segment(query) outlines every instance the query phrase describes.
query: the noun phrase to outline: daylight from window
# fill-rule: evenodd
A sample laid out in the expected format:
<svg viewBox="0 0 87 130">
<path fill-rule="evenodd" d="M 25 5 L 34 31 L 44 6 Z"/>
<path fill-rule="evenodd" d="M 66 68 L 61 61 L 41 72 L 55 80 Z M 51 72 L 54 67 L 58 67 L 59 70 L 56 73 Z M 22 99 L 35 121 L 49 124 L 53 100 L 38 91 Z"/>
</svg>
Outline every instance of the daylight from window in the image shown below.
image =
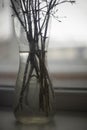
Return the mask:
<svg viewBox="0 0 87 130">
<path fill-rule="evenodd" d="M 49 33 L 48 46 L 48 53 L 47 58 L 48 62 L 47 63 L 49 71 L 52 74 L 53 78 L 53 82 L 54 86 L 68 87 L 72 86 L 77 87 L 86 87 L 87 85 L 87 31 L 87 0 L 76 0 L 76 4 L 73 4 L 73 5 L 69 3 L 59 5 L 57 14 L 58 18 L 61 22 L 58 22 L 55 18 L 51 18 L 49 26 L 48 35 Z M 13 28 L 11 16 L 11 9 L 9 3 L 10 0 L 0 0 L 0 47 L 2 53 L 0 54 L 1 58 L 0 59 L 4 59 L 5 61 L 4 55 L 6 55 L 5 52 L 9 54 L 9 49 L 11 45 L 9 44 L 11 44 L 8 39 L 10 39 L 13 32 L 14 32 L 15 32 L 18 38 L 19 38 L 19 42 L 21 45 L 21 49 L 22 51 L 26 51 L 27 50 L 26 39 L 23 34 L 24 34 L 19 22 L 15 16 L 14 20 L 14 24 L 15 30 L 16 31 L 12 30 Z M 6 69 L 7 65 L 8 64 L 4 64 L 4 62 L 0 62 L 3 64 L 0 64 L 1 68 L 4 68 L 0 70 L 3 71 Z M 8 59 L 6 57 L 7 62 L 5 63 L 8 63 Z M 6 44 L 7 42 L 6 40 L 8 40 L 8 45 Z M 8 53 L 7 51 L 6 47 L 6 45 L 8 49 Z M 2 44 L 3 49 L 1 47 Z M 2 54 L 4 54 L 3 57 Z M 3 50 L 4 50 L 3 52 L 2 51 Z M 78 82 L 77 80 L 78 78 Z"/>
<path fill-rule="evenodd" d="M 58 20 L 52 19 L 51 21 L 51 25 L 50 38 L 50 42 L 49 46 L 52 47 L 72 47 L 76 46 L 78 47 L 83 46 L 87 46 L 87 31 L 86 33 L 87 27 L 87 0 L 76 0 L 76 4 L 72 5 L 68 4 L 64 4 L 60 5 L 58 9 L 59 9 L 58 13 L 59 19 L 61 22 L 56 21 Z"/>
</svg>

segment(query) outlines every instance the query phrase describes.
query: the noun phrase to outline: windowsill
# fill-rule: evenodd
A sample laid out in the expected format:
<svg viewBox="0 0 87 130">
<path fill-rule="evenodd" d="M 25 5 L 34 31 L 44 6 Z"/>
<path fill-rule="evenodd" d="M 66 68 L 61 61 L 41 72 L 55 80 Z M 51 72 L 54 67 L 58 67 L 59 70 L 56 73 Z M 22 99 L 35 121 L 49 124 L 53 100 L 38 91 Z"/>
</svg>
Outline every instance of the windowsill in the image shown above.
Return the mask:
<svg viewBox="0 0 87 130">
<path fill-rule="evenodd" d="M 34 125 L 36 124 L 32 125 L 31 124 L 29 125 L 24 125 L 17 122 L 12 110 L 9 110 L 5 108 L 1 109 L 0 110 L 0 127 L 4 130 L 14 129 L 16 130 L 20 129 L 25 130 L 29 129 L 32 130 L 41 129 L 43 127 L 44 130 L 51 130 L 49 129 L 54 130 L 83 130 L 87 129 L 87 112 L 81 112 L 73 111 L 75 112 L 69 111 L 60 111 L 56 112 L 51 121 L 52 122 L 50 122 L 46 124 L 38 125 L 40 124 L 36 125 L 38 124 Z"/>
<path fill-rule="evenodd" d="M 55 94 L 54 102 L 54 106 L 56 111 L 61 110 L 71 110 L 76 111 L 74 110 L 81 111 L 87 111 L 87 91 L 85 88 L 84 90 L 76 88 L 75 89 L 71 88 L 73 89 L 67 88 L 54 88 Z M 13 103 L 14 95 L 14 88 L 10 86 L 6 87 L 3 86 L 0 90 L 0 106 L 3 107 L 12 107 Z"/>
</svg>

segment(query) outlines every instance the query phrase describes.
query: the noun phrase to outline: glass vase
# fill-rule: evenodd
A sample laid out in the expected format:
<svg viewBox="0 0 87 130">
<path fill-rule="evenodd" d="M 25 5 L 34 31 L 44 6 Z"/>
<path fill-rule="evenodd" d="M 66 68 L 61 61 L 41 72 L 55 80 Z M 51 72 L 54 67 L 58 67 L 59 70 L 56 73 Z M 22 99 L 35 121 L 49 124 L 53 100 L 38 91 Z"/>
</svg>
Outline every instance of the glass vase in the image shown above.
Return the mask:
<svg viewBox="0 0 87 130">
<path fill-rule="evenodd" d="M 40 89 L 40 85 L 35 77 L 31 78 L 29 85 L 24 91 L 23 95 L 21 95 L 21 93 L 23 81 L 24 74 L 25 68 L 26 63 L 27 59 L 29 53 L 28 52 L 26 53 L 24 52 L 19 54 L 20 60 L 19 70 L 16 83 L 15 89 L 14 106 L 14 113 L 17 120 L 18 121 L 25 124 L 35 123 L 36 124 L 47 123 L 52 120 L 54 114 L 53 103 L 54 99 L 53 101 L 53 98 L 52 92 L 49 86 L 49 98 L 50 106 L 50 110 L 48 114 L 45 112 L 41 110 L 40 111 L 39 102 L 39 97 Z M 47 60 L 46 63 L 47 65 Z M 19 103 L 20 100 L 20 105 Z"/>
</svg>

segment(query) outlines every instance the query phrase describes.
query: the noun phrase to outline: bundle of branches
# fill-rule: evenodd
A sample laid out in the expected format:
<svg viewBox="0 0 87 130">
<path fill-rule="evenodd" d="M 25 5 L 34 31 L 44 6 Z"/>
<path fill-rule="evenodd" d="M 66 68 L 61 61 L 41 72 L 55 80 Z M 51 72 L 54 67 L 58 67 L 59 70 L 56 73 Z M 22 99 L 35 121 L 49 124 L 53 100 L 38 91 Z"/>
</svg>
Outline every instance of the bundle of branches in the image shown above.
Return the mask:
<svg viewBox="0 0 87 130">
<path fill-rule="evenodd" d="M 51 89 L 51 91 L 54 97 L 54 92 L 52 88 L 52 84 L 46 67 L 45 63 L 46 47 L 47 33 L 49 22 L 50 17 L 53 16 L 55 17 L 55 13 L 57 10 L 55 11 L 54 8 L 61 4 L 66 3 L 73 3 L 76 1 L 72 0 L 11 0 L 12 7 L 16 15 L 20 22 L 26 33 L 26 36 L 29 44 L 29 54 L 26 63 L 24 75 L 23 80 L 22 87 L 20 95 L 19 102 L 15 110 L 16 112 L 19 108 L 19 106 L 22 110 L 22 104 L 24 93 L 24 92 L 28 86 L 29 87 L 30 82 L 31 78 L 36 77 L 36 78 L 39 82 L 40 86 L 39 97 L 39 108 L 48 115 L 48 114 L 50 110 L 49 91 L 49 86 Z"/>
</svg>

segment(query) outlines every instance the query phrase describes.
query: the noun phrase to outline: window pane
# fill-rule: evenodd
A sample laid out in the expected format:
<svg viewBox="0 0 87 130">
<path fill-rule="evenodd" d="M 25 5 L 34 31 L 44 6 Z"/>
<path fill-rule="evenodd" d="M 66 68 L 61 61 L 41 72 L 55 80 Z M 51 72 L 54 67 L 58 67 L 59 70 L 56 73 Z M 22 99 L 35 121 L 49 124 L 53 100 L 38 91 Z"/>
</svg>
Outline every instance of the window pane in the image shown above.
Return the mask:
<svg viewBox="0 0 87 130">
<path fill-rule="evenodd" d="M 87 27 L 87 0 L 76 0 L 76 4 L 74 5 L 66 4 L 59 6 L 59 13 L 58 13 L 62 22 L 59 22 L 52 18 L 51 21 L 51 27 L 49 43 L 48 60 L 48 67 L 52 77 L 54 87 L 67 87 L 82 88 L 86 88 L 87 86 L 87 31 L 86 33 Z"/>
<path fill-rule="evenodd" d="M 49 46 L 52 47 L 70 47 L 87 46 L 87 32 L 86 34 L 87 26 L 87 0 L 76 0 L 76 4 L 73 5 L 73 6 L 69 4 L 63 4 L 60 6 L 59 4 L 59 10 L 58 14 L 59 18 L 61 21 L 62 22 L 59 22 L 53 18 L 52 20 L 50 36 L 50 42 Z"/>
</svg>

